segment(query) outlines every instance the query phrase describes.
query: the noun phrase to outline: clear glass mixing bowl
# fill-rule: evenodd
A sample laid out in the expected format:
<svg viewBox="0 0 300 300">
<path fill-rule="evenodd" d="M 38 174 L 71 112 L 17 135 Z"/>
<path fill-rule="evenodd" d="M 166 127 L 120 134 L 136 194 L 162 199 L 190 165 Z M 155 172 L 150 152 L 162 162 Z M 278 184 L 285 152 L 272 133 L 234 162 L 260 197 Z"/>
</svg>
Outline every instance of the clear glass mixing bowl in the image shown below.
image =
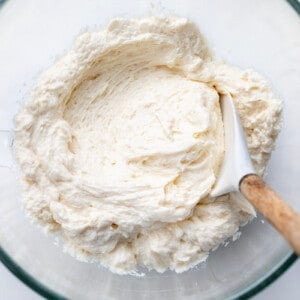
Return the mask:
<svg viewBox="0 0 300 300">
<path fill-rule="evenodd" d="M 112 17 L 119 16 L 127 17 L 154 14 L 175 14 L 187 17 L 196 22 L 217 54 L 232 63 L 244 68 L 253 67 L 270 79 L 279 98 L 284 99 L 284 125 L 268 170 L 267 180 L 287 201 L 300 211 L 299 193 L 300 163 L 299 157 L 300 143 L 299 124 L 300 66 L 299 62 L 300 44 L 300 20 L 297 14 L 285 0 L 262 1 L 218 0 L 197 1 L 177 0 L 153 1 L 91 0 L 87 1 L 69 0 L 54 1 L 48 0 L 10 0 L 4 3 L 0 11 L 0 140 L 0 260 L 18 277 L 31 287 L 48 298 L 96 299 L 204 299 L 247 298 L 261 289 L 276 278 L 295 261 L 296 257 L 281 236 L 260 216 L 242 229 L 242 235 L 238 240 L 213 252 L 206 262 L 183 274 L 147 272 L 145 277 L 122 276 L 116 275 L 96 265 L 79 262 L 63 252 L 60 246 L 56 245 L 54 237 L 46 235 L 26 218 L 21 206 L 16 171 L 11 155 L 13 119 L 18 106 L 31 88 L 39 73 L 53 62 L 55 58 L 69 48 L 75 36 L 86 27 L 92 28 L 104 26 Z"/>
</svg>

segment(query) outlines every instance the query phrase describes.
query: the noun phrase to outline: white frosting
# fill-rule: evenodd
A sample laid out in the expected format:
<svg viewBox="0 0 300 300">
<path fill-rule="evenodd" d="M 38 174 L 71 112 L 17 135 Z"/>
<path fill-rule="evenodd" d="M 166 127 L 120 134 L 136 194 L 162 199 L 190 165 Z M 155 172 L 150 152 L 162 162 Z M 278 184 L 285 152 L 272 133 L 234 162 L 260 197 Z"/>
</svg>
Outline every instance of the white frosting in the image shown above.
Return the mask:
<svg viewBox="0 0 300 300">
<path fill-rule="evenodd" d="M 77 40 L 73 49 L 43 74 L 31 97 L 16 117 L 16 136 L 15 147 L 17 160 L 20 166 L 24 204 L 31 217 L 52 231 L 60 232 L 70 253 L 81 259 L 95 259 L 115 272 L 126 273 L 134 271 L 138 264 L 160 271 L 170 268 L 178 272 L 183 271 L 205 259 L 209 251 L 237 233 L 239 226 L 248 221 L 255 213 L 249 204 L 235 195 L 228 195 L 211 200 L 209 194 L 215 181 L 224 152 L 222 123 L 218 93 L 229 92 L 234 100 L 247 136 L 247 141 L 254 164 L 259 174 L 263 173 L 279 129 L 281 105 L 273 96 L 266 81 L 252 70 L 243 71 L 213 59 L 194 24 L 185 19 L 152 17 L 140 19 L 114 19 L 104 31 L 82 34 Z"/>
</svg>

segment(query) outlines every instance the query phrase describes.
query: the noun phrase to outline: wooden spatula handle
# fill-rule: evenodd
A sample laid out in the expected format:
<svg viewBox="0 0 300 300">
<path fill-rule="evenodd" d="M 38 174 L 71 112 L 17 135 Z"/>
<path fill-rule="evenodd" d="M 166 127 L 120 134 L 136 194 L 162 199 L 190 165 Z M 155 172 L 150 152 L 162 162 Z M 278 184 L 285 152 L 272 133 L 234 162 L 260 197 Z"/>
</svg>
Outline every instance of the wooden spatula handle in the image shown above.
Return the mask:
<svg viewBox="0 0 300 300">
<path fill-rule="evenodd" d="M 264 215 L 268 221 L 272 223 L 275 228 L 283 235 L 293 248 L 298 255 L 300 255 L 300 215 L 291 207 L 273 190 L 257 175 L 249 174 L 242 178 L 240 185 L 240 191 L 256 209 Z"/>
</svg>

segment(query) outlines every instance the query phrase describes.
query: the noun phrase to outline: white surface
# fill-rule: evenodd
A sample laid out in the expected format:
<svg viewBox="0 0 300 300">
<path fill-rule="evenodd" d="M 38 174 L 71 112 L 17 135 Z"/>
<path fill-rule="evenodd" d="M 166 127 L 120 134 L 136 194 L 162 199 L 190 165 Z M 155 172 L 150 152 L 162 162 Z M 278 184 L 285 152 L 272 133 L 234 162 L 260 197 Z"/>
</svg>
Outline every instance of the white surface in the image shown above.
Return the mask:
<svg viewBox="0 0 300 300">
<path fill-rule="evenodd" d="M 277 300 L 287 299 L 290 300 L 296 300 L 300 299 L 300 289 L 299 285 L 300 271 L 300 261 L 297 261 L 288 271 L 270 286 L 264 290 L 256 296 L 251 299 L 256 300 L 270 300 L 268 299 Z M 27 287 L 16 278 L 0 263 L 0 299 L 19 300 L 19 299 L 26 300 L 34 300 L 43 299 L 41 297 Z"/>
</svg>

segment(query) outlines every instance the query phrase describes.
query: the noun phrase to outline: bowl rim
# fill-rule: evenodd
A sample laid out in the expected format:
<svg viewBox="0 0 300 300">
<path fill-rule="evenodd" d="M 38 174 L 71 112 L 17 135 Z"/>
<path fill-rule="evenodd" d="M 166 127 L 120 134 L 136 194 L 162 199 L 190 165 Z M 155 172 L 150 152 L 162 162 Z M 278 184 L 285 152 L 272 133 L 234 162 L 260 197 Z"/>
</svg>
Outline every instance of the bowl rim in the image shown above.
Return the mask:
<svg viewBox="0 0 300 300">
<path fill-rule="evenodd" d="M 0 245 L 0 260 L 7 269 L 26 285 L 34 291 L 47 299 L 67 300 L 67 298 L 57 293 L 43 284 L 32 276 L 19 265 L 8 255 L 4 249 Z M 292 252 L 277 266 L 265 277 L 261 281 L 259 280 L 251 287 L 243 291 L 232 296 L 231 299 L 237 300 L 248 299 L 253 296 L 257 294 L 268 286 L 272 283 L 284 273 L 296 261 L 298 257 L 296 253 Z"/>
<path fill-rule="evenodd" d="M 26 271 L 12 259 L 6 251 L 0 246 L 0 260 L 4 266 L 20 280 L 31 289 L 47 299 L 51 299 L 64 300 L 68 298 L 62 296 L 58 293 L 49 288 L 36 279 Z M 244 299 L 248 299 L 263 290 L 272 283 L 278 278 L 294 264 L 298 257 L 296 253 L 292 252 L 268 274 L 255 282 L 253 286 L 249 286 L 247 289 L 232 296 L 231 299 L 239 300 Z M 296 12 L 300 15 L 300 2 L 297 0 L 286 0 Z M 3 4 L 9 0 L 0 0 L 0 10 Z"/>
</svg>

